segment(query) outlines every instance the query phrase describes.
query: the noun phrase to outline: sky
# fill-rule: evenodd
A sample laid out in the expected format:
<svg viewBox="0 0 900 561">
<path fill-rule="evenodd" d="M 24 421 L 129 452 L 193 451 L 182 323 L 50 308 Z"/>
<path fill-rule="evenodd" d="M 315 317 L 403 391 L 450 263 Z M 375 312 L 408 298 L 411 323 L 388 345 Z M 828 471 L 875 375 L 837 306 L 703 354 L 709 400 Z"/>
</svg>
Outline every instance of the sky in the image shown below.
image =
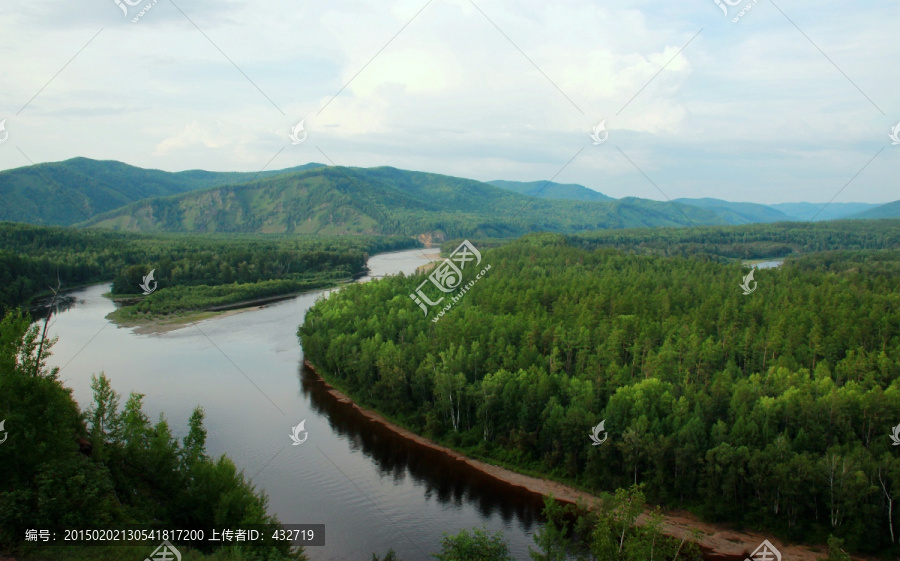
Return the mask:
<svg viewBox="0 0 900 561">
<path fill-rule="evenodd" d="M 707 197 L 763 203 L 806 201 L 882 203 L 900 199 L 897 177 L 900 149 L 889 136 L 900 121 L 900 4 L 894 0 L 858 2 L 814 0 L 733 0 L 553 0 L 359 0 L 320 2 L 297 0 L 146 0 L 92 0 L 62 3 L 8 0 L 0 10 L 0 170 L 84 156 L 162 170 L 256 171 L 288 168 L 309 162 L 358 167 L 386 166 L 472 178 L 578 183 L 616 198 L 633 196 L 658 200 Z"/>
</svg>

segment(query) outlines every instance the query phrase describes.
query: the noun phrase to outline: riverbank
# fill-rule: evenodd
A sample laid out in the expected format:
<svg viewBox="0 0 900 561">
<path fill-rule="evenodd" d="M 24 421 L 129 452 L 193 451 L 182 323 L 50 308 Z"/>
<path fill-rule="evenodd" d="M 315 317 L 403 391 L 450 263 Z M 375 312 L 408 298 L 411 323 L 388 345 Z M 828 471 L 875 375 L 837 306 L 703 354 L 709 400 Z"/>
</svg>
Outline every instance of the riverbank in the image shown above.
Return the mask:
<svg viewBox="0 0 900 561">
<path fill-rule="evenodd" d="M 526 475 L 501 467 L 468 457 L 452 449 L 434 442 L 411 431 L 395 424 L 380 414 L 360 407 L 348 396 L 328 383 L 309 361 L 304 358 L 304 364 L 327 389 L 328 394 L 370 421 L 379 425 L 408 441 L 442 454 L 470 469 L 475 470 L 496 480 L 542 497 L 552 495 L 559 501 L 571 504 L 581 501 L 589 505 L 598 505 L 600 499 L 591 494 L 559 482 Z M 707 561 L 744 561 L 755 548 L 766 539 L 780 551 L 785 561 L 817 561 L 825 556 L 825 546 L 815 549 L 808 546 L 786 544 L 775 538 L 752 532 L 737 531 L 721 525 L 705 523 L 689 512 L 671 510 L 664 513 L 663 533 L 677 539 L 690 539 L 694 529 L 700 532 L 699 544 Z M 869 558 L 853 556 L 855 561 L 875 561 Z"/>
</svg>

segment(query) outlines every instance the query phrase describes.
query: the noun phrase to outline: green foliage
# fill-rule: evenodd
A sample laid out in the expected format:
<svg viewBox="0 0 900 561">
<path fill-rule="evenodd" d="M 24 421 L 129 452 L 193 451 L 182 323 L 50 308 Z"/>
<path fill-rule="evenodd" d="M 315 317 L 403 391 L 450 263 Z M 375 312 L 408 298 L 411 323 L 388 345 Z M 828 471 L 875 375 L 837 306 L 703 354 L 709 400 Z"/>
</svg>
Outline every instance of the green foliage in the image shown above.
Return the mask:
<svg viewBox="0 0 900 561">
<path fill-rule="evenodd" d="M 252 283 L 211 286 L 202 285 L 196 286 L 177 286 L 155 292 L 133 305 L 121 307 L 110 316 L 118 321 L 131 321 L 145 319 L 153 319 L 191 310 L 212 310 L 225 309 L 230 305 L 243 304 L 254 300 L 289 295 L 295 293 L 333 285 L 347 278 L 334 274 L 322 274 L 307 280 L 271 280 Z"/>
<path fill-rule="evenodd" d="M 163 416 L 154 426 L 142 411 L 142 395 L 133 393 L 121 409 L 119 397 L 104 374 L 93 377 L 94 402 L 84 416 L 88 422 L 86 427 L 70 391 L 59 382 L 56 371 L 43 365 L 53 341 L 43 344 L 42 359 L 38 362 L 39 328 L 15 309 L 0 319 L 0 417 L 8 434 L 0 458 L 0 547 L 20 544 L 26 529 L 87 526 L 94 524 L 147 524 L 208 529 L 244 525 L 278 523 L 267 511 L 267 498 L 257 492 L 228 458 L 210 459 L 205 452 L 206 431 L 203 427 L 203 412 L 198 407 L 190 418 L 188 433 L 180 442 L 174 438 Z M 245 551 L 233 559 L 301 559 L 284 543 Z M 88 442 L 92 445 L 88 456 L 81 451 Z"/>
<path fill-rule="evenodd" d="M 842 548 L 844 540 L 839 539 L 834 536 L 829 536 L 827 543 L 828 548 L 826 557 L 820 559 L 823 561 L 851 561 L 851 557 Z"/>
<path fill-rule="evenodd" d="M 21 305 L 59 280 L 65 288 L 93 282 L 113 281 L 113 294 L 140 296 L 142 277 L 154 269 L 158 290 L 152 294 L 160 313 L 236 302 L 241 298 L 283 294 L 322 286 L 363 273 L 368 254 L 413 247 L 416 242 L 407 238 L 285 236 L 267 235 L 229 236 L 139 235 L 90 230 L 40 227 L 0 222 L 0 307 Z"/>
<path fill-rule="evenodd" d="M 569 244 L 587 249 L 610 248 L 630 252 L 666 256 L 709 256 L 717 260 L 776 258 L 794 254 L 840 250 L 900 249 L 900 220 L 860 221 L 845 220 L 829 222 L 790 222 L 722 227 L 670 228 L 596 231 L 566 238 Z M 843 261 L 838 258 L 819 257 L 831 261 Z"/>
<path fill-rule="evenodd" d="M 84 221 L 99 213 L 106 212 L 141 199 L 178 194 L 194 190 L 249 181 L 259 176 L 264 177 L 320 166 L 320 164 L 309 164 L 288 170 L 268 171 L 257 173 L 190 171 L 173 173 L 156 170 L 139 168 L 115 161 L 99 161 L 86 158 L 74 158 L 62 162 L 44 163 L 0 172 L 0 221 L 13 221 L 47 225 L 69 225 Z"/>
<path fill-rule="evenodd" d="M 516 561 L 509 553 L 508 546 L 504 540 L 501 532 L 490 535 L 484 529 L 474 528 L 471 534 L 466 529 L 453 536 L 447 535 L 441 540 L 442 548 L 441 553 L 432 556 L 439 561 Z"/>
<path fill-rule="evenodd" d="M 696 544 L 665 536 L 662 532 L 662 517 L 658 508 L 646 513 L 642 524 L 637 524 L 637 518 L 644 510 L 644 495 L 640 486 L 634 485 L 627 489 L 617 489 L 614 495 L 604 497 L 602 507 L 590 509 L 581 504 L 563 506 L 552 497 L 545 497 L 543 514 L 547 521 L 545 527 L 534 535 L 534 540 L 539 549 L 528 551 L 534 561 L 598 560 L 609 561 L 664 561 L 669 560 L 698 561 L 702 558 Z"/>
<path fill-rule="evenodd" d="M 666 257 L 654 254 L 656 232 L 645 232 L 650 254 L 624 253 L 603 245 L 638 242 L 617 233 L 597 233 L 569 239 L 558 235 L 530 236 L 484 253 L 480 267 L 492 269 L 438 322 L 433 308 L 426 317 L 409 297 L 426 276 L 392 277 L 368 284 L 348 286 L 312 307 L 299 331 L 305 354 L 325 377 L 335 379 L 355 400 L 405 420 L 406 425 L 468 453 L 598 491 L 640 484 L 651 502 L 693 510 L 714 521 L 726 521 L 795 539 L 823 543 L 830 533 L 847 541 L 847 549 L 896 554 L 900 469 L 888 435 L 900 412 L 900 249 L 845 251 L 791 258 L 781 268 L 757 271 L 758 291 L 745 297 L 738 288 L 746 269 L 702 255 Z M 796 233 L 804 250 L 845 244 L 894 245 L 892 229 L 867 233 L 847 221 L 848 232 L 832 224 L 814 224 Z M 681 241 L 707 248 L 692 253 L 720 252 L 718 241 L 733 235 L 717 231 Z M 588 430 L 603 419 L 610 438 L 604 445 L 591 447 Z M 630 514 L 606 522 L 618 549 Z M 759 231 L 774 240 L 782 225 L 769 225 Z"/>
<path fill-rule="evenodd" d="M 713 212 L 690 206 L 632 198 L 606 202 L 538 199 L 468 179 L 389 168 L 360 168 L 326 167 L 262 178 L 240 185 L 230 185 L 168 197 L 142 200 L 92 218 L 86 225 L 138 232 L 240 232 L 312 234 L 380 234 L 414 236 L 431 234 L 437 237 L 509 237 L 535 231 L 581 232 L 594 229 L 727 223 Z"/>
<path fill-rule="evenodd" d="M 521 182 L 515 181 L 496 180 L 487 182 L 494 186 L 530 196 L 551 199 L 590 201 L 610 201 L 614 199 L 601 193 L 578 184 L 562 184 L 546 181 Z"/>
</svg>

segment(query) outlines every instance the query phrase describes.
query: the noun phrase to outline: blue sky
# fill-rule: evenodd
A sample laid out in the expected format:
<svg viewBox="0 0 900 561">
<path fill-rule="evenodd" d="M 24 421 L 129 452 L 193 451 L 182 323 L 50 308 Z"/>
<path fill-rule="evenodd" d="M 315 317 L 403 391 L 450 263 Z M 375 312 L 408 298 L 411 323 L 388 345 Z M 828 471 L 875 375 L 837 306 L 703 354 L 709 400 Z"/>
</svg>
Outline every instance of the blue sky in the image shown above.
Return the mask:
<svg viewBox="0 0 900 561">
<path fill-rule="evenodd" d="M 862 3 L 801 0 L 760 0 L 735 23 L 741 6 L 731 7 L 726 16 L 714 0 L 616 2 L 592 0 L 432 0 L 307 2 L 280 0 L 265 1 L 160 0 L 134 24 L 141 6 L 128 8 L 127 17 L 114 0 L 65 3 L 10 1 L 0 6 L 0 114 L 9 136 L 0 146 L 0 170 L 82 156 L 171 171 L 194 169 L 249 171 L 284 168 L 312 161 L 364 167 L 384 165 L 480 179 L 542 180 L 580 183 L 615 197 L 634 196 L 654 199 L 704 197 L 767 203 L 800 201 L 885 202 L 900 199 L 897 179 L 900 151 L 887 136 L 900 120 L 900 38 L 900 3 L 876 0 Z M 308 138 L 294 146 L 287 135 L 302 118 Z M 609 137 L 595 146 L 588 135 L 604 119 Z"/>
</svg>

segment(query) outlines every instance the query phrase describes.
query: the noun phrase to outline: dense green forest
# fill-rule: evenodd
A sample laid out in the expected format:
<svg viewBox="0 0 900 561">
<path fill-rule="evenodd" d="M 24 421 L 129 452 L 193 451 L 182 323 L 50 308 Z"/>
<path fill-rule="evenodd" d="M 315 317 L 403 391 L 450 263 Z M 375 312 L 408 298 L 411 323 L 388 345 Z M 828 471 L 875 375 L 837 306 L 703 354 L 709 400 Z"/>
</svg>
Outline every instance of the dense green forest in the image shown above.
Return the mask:
<svg viewBox="0 0 900 561">
<path fill-rule="evenodd" d="M 839 250 L 884 249 L 900 248 L 900 219 L 873 221 L 850 220 L 827 222 L 795 222 L 719 227 L 640 229 L 592 232 L 566 238 L 570 244 L 586 249 L 613 248 L 625 251 L 664 256 L 685 256 L 706 255 L 726 259 L 751 259 L 785 257 L 793 254 Z"/>
<path fill-rule="evenodd" d="M 870 249 L 900 249 L 900 219 L 869 220 L 853 220 L 818 222 L 791 222 L 772 224 L 755 224 L 732 226 L 705 226 L 690 228 L 670 228 L 601 230 L 565 237 L 568 244 L 585 249 L 607 248 L 645 255 L 692 257 L 726 263 L 739 259 L 748 260 L 772 259 L 832 251 Z M 513 241 L 513 239 L 469 238 L 479 248 L 494 248 Z M 459 245 L 459 239 L 442 242 L 441 249 L 445 254 Z M 828 260 L 835 261 L 833 254 Z"/>
<path fill-rule="evenodd" d="M 412 247 L 416 244 L 410 238 L 353 236 L 340 237 L 251 235 L 237 236 L 140 235 L 114 232 L 0 223 L 0 306 L 25 305 L 31 297 L 57 287 L 57 277 L 64 288 L 95 282 L 113 281 L 113 294 L 141 295 L 141 278 L 153 269 L 159 289 L 139 305 L 139 312 L 167 313 L 179 309 L 193 309 L 236 302 L 242 299 L 270 296 L 328 285 L 364 272 L 368 254 Z"/>
<path fill-rule="evenodd" d="M 207 529 L 254 524 L 277 524 L 277 520 L 267 514 L 267 497 L 257 492 L 227 456 L 212 460 L 205 452 L 206 431 L 203 426 L 203 410 L 196 409 L 190 419 L 187 435 L 179 442 L 162 415 L 154 425 L 142 410 L 142 395 L 132 393 L 124 405 L 120 406 L 120 398 L 103 374 L 93 377 L 94 401 L 88 411 L 81 412 L 70 391 L 59 382 L 57 368 L 48 368 L 46 362 L 53 341 L 42 341 L 39 326 L 32 324 L 30 317 L 15 309 L 0 319 L 0 419 L 5 420 L 6 437 L 0 460 L 0 549 L 22 547 L 26 556 L 42 558 L 23 543 L 26 529 L 118 524 L 143 524 L 152 526 Z M 285 544 L 257 547 L 230 558 L 270 560 L 306 559 L 301 553 L 292 553 Z M 94 559 L 120 559 L 114 551 L 95 551 Z M 151 550 L 143 548 L 144 557 Z"/>
<path fill-rule="evenodd" d="M 299 332 L 306 357 L 328 378 L 358 400 L 419 432 L 478 457 L 600 492 L 641 483 L 650 502 L 693 510 L 710 521 L 726 521 L 795 540 L 823 543 L 832 535 L 852 550 L 898 555 L 900 455 L 889 437 L 900 417 L 900 255 L 896 222 L 750 226 L 723 229 L 593 233 L 582 236 L 534 235 L 484 252 L 480 268 L 492 267 L 438 322 L 409 299 L 425 276 L 395 277 L 346 288 L 311 307 Z M 774 244 L 783 244 L 787 250 L 836 250 L 790 258 L 781 268 L 756 271 L 757 291 L 744 296 L 739 286 L 748 269 L 723 257 L 769 256 Z M 609 441 L 593 447 L 587 434 L 603 420 Z"/>
</svg>

